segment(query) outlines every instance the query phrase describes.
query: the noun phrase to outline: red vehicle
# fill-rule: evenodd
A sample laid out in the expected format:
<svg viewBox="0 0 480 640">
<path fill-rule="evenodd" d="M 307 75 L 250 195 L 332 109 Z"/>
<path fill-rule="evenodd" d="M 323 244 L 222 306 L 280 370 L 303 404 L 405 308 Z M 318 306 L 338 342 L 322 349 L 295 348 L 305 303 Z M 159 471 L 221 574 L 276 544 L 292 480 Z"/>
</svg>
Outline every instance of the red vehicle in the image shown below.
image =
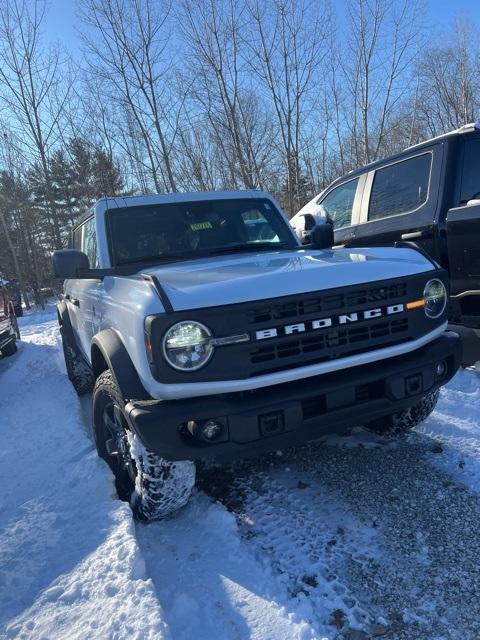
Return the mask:
<svg viewBox="0 0 480 640">
<path fill-rule="evenodd" d="M 5 287 L 0 286 L 0 354 L 4 357 L 13 355 L 17 349 L 16 340 L 20 338 L 19 330 L 13 304 Z"/>
</svg>

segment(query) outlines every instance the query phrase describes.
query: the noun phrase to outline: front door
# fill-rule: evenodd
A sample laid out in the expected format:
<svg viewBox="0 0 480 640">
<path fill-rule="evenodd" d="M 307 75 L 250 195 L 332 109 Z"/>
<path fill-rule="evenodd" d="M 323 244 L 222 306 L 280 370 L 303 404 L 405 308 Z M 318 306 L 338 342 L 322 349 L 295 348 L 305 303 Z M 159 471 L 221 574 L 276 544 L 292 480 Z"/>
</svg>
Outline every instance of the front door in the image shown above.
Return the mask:
<svg viewBox="0 0 480 640">
<path fill-rule="evenodd" d="M 440 142 L 424 151 L 412 152 L 412 155 L 389 163 L 369 172 L 361 213 L 354 240 L 355 246 L 389 246 L 399 241 L 412 242 L 434 257 L 436 252 L 435 237 L 435 217 L 438 203 L 443 151 L 443 147 Z"/>
</svg>

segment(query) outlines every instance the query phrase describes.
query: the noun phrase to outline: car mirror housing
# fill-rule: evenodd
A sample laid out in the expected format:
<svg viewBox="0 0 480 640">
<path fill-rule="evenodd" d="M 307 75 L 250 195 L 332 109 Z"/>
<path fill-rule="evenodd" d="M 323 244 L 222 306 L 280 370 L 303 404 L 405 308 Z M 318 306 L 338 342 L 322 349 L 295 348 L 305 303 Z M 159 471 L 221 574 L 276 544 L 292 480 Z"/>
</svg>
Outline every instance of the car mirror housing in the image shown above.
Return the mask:
<svg viewBox="0 0 480 640">
<path fill-rule="evenodd" d="M 332 248 L 334 241 L 334 234 L 333 225 L 329 222 L 323 222 L 315 225 L 311 232 L 311 243 L 315 249 L 323 249 Z"/>
<path fill-rule="evenodd" d="M 52 258 L 54 275 L 58 278 L 63 279 L 89 278 L 88 273 L 90 270 L 89 260 L 86 254 L 76 249 L 55 250 Z"/>
</svg>

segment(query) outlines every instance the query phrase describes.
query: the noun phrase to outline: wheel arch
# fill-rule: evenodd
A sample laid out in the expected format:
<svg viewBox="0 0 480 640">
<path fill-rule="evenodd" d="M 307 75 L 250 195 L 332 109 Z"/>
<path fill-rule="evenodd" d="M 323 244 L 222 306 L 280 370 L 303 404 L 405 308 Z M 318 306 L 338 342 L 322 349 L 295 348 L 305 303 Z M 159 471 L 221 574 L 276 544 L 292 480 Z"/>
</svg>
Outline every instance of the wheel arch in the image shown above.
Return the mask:
<svg viewBox="0 0 480 640">
<path fill-rule="evenodd" d="M 104 371 L 109 369 L 112 373 L 124 399 L 139 399 L 146 400 L 151 398 L 143 386 L 128 352 L 119 335 L 112 329 L 107 329 L 100 332 L 93 337 L 91 345 L 91 365 L 95 379 Z"/>
</svg>

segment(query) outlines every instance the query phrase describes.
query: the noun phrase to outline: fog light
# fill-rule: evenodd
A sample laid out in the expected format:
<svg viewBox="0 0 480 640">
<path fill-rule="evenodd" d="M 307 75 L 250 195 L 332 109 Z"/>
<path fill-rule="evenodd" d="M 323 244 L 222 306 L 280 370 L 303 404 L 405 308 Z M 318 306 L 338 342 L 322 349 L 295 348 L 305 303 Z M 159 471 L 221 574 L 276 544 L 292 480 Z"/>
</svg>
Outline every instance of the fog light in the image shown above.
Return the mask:
<svg viewBox="0 0 480 640">
<path fill-rule="evenodd" d="M 203 422 L 188 421 L 187 425 L 188 431 L 196 438 L 202 441 L 211 443 L 226 439 L 226 431 L 224 423 L 220 420 L 216 419 L 210 419 Z"/>
<path fill-rule="evenodd" d="M 435 369 L 436 377 L 439 378 L 443 378 L 445 375 L 447 371 L 447 365 L 445 361 L 442 361 L 436 365 L 436 371 Z"/>
<path fill-rule="evenodd" d="M 203 424 L 200 429 L 201 436 L 208 441 L 212 441 L 217 439 L 221 436 L 223 429 L 223 425 L 220 423 L 213 420 L 209 420 Z"/>
</svg>

